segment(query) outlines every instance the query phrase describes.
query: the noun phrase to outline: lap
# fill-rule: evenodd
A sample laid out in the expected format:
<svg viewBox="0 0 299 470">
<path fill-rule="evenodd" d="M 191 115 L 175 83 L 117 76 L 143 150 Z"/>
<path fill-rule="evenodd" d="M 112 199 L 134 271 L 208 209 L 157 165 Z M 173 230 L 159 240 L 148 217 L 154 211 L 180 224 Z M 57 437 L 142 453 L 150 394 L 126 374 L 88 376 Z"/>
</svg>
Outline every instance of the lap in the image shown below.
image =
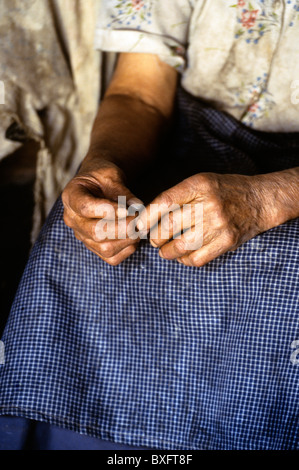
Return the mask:
<svg viewBox="0 0 299 470">
<path fill-rule="evenodd" d="M 299 337 L 298 312 L 299 218 L 254 238 L 234 252 L 226 254 L 199 269 L 163 260 L 148 242 L 143 242 L 135 254 L 118 267 L 110 267 L 86 249 L 63 223 L 62 204 L 59 199 L 33 250 L 17 294 L 3 338 L 5 349 L 5 364 L 0 366 L 0 414 L 19 417 L 45 423 L 94 438 L 126 445 L 168 450 L 225 449 L 296 449 L 298 445 L 298 365 L 294 357 L 294 348 Z M 182 167 L 188 172 L 209 171 L 250 174 L 278 170 L 298 165 L 299 135 L 285 136 L 254 132 L 227 116 L 183 94 L 181 98 L 179 126 L 174 134 L 171 158 L 175 156 L 179 171 L 174 170 L 173 181 L 182 177 Z"/>
<path fill-rule="evenodd" d="M 212 448 L 292 448 L 298 438 L 296 429 L 298 368 L 291 362 L 292 344 L 299 337 L 297 316 L 299 279 L 297 274 L 299 221 L 295 220 L 253 239 L 234 252 L 225 255 L 201 269 L 185 267 L 177 263 L 161 260 L 149 243 L 143 243 L 136 254 L 117 268 L 109 266 L 87 250 L 62 222 L 62 201 L 58 201 L 33 251 L 14 304 L 4 337 L 6 364 L 0 369 L 1 383 L 0 412 L 43 421 L 97 438 L 133 445 L 170 450 Z"/>
</svg>

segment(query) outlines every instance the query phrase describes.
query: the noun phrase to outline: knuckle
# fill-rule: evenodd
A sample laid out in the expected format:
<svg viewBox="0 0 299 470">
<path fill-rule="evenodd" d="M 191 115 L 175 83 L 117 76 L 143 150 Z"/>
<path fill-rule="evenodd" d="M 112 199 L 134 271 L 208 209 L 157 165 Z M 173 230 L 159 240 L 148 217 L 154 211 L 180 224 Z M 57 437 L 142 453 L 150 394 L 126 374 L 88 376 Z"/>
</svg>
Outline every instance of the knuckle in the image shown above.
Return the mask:
<svg viewBox="0 0 299 470">
<path fill-rule="evenodd" d="M 197 265 L 201 262 L 203 257 L 201 253 L 199 251 L 195 251 L 191 253 L 188 258 L 192 265 Z"/>
<path fill-rule="evenodd" d="M 198 257 L 189 257 L 189 266 L 196 267 L 201 267 L 202 260 Z"/>
<path fill-rule="evenodd" d="M 124 250 L 123 251 L 123 252 L 109 259 L 105 260 L 109 265 L 114 266 L 114 267 L 119 265 L 124 261 L 130 256 L 134 253 L 135 253 L 137 248 L 136 245 L 131 246 L 131 247 Z"/>
<path fill-rule="evenodd" d="M 201 189 L 201 191 L 208 193 L 210 192 L 213 186 L 212 184 L 211 177 L 209 174 L 202 173 L 197 175 L 193 178 L 190 178 L 190 183 L 194 189 L 198 189 L 199 186 Z"/>
<path fill-rule="evenodd" d="M 185 238 L 185 249 L 188 251 L 192 250 L 197 250 L 201 248 L 203 244 L 203 232 L 199 230 L 195 232 L 189 232 Z"/>
<path fill-rule="evenodd" d="M 114 256 L 115 252 L 115 251 L 112 244 L 110 243 L 102 243 L 99 251 L 100 251 L 102 256 L 105 258 L 111 258 Z"/>
<path fill-rule="evenodd" d="M 92 227 L 91 232 L 91 238 L 96 242 L 100 242 L 105 240 L 106 238 L 106 233 L 103 233 L 102 226 L 102 222 L 100 219 L 100 221 L 96 223 L 94 227 Z"/>
<path fill-rule="evenodd" d="M 175 252 L 180 255 L 185 253 L 186 251 L 186 244 L 184 240 L 180 239 L 176 239 L 174 243 Z"/>
<path fill-rule="evenodd" d="M 173 232 L 175 224 L 173 212 L 168 212 L 162 219 L 161 224 L 163 232 L 167 232 L 167 234 L 169 234 Z"/>
<path fill-rule="evenodd" d="M 216 255 L 214 256 L 207 256 L 203 257 L 200 253 L 195 253 L 190 256 L 190 261 L 193 267 L 198 267 L 196 268 L 202 267 L 209 263 Z"/>
<path fill-rule="evenodd" d="M 68 188 L 67 186 L 62 193 L 61 198 L 64 206 L 67 206 L 69 201 L 69 197 Z"/>
<path fill-rule="evenodd" d="M 166 205 L 164 206 L 169 207 L 173 204 L 173 198 L 169 190 L 165 192 L 161 193 L 160 197 L 159 197 L 161 206 L 162 205 Z"/>
<path fill-rule="evenodd" d="M 83 200 L 84 201 L 81 201 L 78 207 L 79 211 L 80 215 L 87 218 L 89 214 L 88 208 L 88 204 Z"/>
<path fill-rule="evenodd" d="M 72 228 L 72 219 L 71 219 L 66 211 L 64 211 L 63 218 L 65 225 L 66 225 L 71 228 Z"/>
<path fill-rule="evenodd" d="M 232 247 L 236 245 L 238 241 L 238 237 L 236 232 L 232 230 L 228 230 L 226 233 L 226 237 L 225 238 L 227 245 L 227 246 Z"/>
<path fill-rule="evenodd" d="M 215 220 L 214 228 L 219 230 L 222 229 L 227 226 L 227 221 L 226 217 L 222 214 L 221 213 L 216 215 Z"/>
<path fill-rule="evenodd" d="M 105 260 L 108 265 L 109 263 L 109 265 L 114 267 L 118 266 L 121 262 L 120 260 L 116 259 L 109 259 Z"/>
<path fill-rule="evenodd" d="M 219 205 L 218 201 L 214 201 L 213 204 L 213 214 L 212 219 L 213 225 L 215 229 L 222 229 L 227 226 L 228 222 L 227 218 L 223 211 L 222 207 Z"/>
</svg>

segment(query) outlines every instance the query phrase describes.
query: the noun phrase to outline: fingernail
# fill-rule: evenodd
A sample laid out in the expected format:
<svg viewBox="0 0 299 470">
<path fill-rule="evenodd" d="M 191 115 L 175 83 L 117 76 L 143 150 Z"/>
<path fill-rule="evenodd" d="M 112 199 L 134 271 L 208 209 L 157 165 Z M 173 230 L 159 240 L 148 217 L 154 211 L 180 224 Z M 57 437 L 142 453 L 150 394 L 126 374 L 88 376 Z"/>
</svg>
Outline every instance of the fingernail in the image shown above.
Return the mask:
<svg viewBox="0 0 299 470">
<path fill-rule="evenodd" d="M 133 198 L 129 200 L 127 204 L 129 205 L 127 206 L 144 206 L 143 200 L 142 202 L 141 200 L 137 198 Z"/>
<path fill-rule="evenodd" d="M 140 215 L 143 211 L 145 208 L 144 203 L 140 200 L 136 198 L 133 198 L 129 200 L 127 204 L 128 206 L 128 214 L 134 216 L 134 215 L 137 211 L 139 214 Z"/>
<path fill-rule="evenodd" d="M 154 242 L 151 240 L 150 242 L 153 247 L 156 248 L 159 246 Z"/>
<path fill-rule="evenodd" d="M 136 216 L 136 214 L 137 212 L 139 217 L 142 212 L 143 212 L 145 208 L 143 204 L 139 204 L 135 202 L 134 204 L 128 203 L 128 215 L 131 216 Z"/>
<path fill-rule="evenodd" d="M 143 210 L 144 206 L 140 204 L 131 204 L 130 203 L 129 208 L 131 211 L 140 212 Z"/>
<path fill-rule="evenodd" d="M 162 259 L 166 259 L 165 258 L 163 255 L 161 250 L 159 250 L 159 255 Z"/>
</svg>

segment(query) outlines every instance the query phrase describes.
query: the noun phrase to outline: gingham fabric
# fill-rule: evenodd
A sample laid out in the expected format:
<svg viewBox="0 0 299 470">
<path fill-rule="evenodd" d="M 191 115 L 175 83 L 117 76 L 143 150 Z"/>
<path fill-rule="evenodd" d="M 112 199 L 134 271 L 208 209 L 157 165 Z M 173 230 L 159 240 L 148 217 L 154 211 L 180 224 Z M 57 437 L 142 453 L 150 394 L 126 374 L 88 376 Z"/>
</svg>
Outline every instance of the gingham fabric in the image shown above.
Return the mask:
<svg viewBox="0 0 299 470">
<path fill-rule="evenodd" d="M 62 222 L 62 202 L 58 200 L 33 250 L 17 294 L 3 338 L 5 349 L 5 365 L 0 366 L 0 414 L 30 418 L 110 441 L 165 450 L 228 449 L 254 449 L 273 450 L 298 448 L 298 379 L 299 369 L 294 342 L 299 339 L 298 310 L 299 274 L 299 218 L 259 236 L 240 247 L 237 251 L 224 255 L 199 269 L 160 259 L 157 251 L 146 240 L 134 255 L 117 268 L 107 265 L 86 249 Z M 207 107 L 187 94 L 181 94 L 178 129 L 173 140 L 178 168 L 189 161 L 200 170 L 252 173 L 271 166 L 275 169 L 299 164 L 299 135 L 282 136 L 259 133 L 246 128 L 224 114 Z"/>
</svg>

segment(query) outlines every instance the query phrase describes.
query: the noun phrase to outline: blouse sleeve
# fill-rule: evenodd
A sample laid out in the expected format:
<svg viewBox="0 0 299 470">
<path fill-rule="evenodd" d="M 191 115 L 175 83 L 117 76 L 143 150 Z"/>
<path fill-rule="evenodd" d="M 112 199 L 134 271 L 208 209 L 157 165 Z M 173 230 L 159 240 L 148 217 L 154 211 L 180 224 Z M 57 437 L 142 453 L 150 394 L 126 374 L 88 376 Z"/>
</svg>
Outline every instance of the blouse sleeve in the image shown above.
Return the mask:
<svg viewBox="0 0 299 470">
<path fill-rule="evenodd" d="M 95 43 L 96 49 L 113 52 L 135 52 L 156 54 L 166 63 L 182 71 L 185 65 L 185 58 L 188 41 L 189 25 L 192 12 L 192 2 L 188 0 L 101 0 L 97 25 Z"/>
</svg>

